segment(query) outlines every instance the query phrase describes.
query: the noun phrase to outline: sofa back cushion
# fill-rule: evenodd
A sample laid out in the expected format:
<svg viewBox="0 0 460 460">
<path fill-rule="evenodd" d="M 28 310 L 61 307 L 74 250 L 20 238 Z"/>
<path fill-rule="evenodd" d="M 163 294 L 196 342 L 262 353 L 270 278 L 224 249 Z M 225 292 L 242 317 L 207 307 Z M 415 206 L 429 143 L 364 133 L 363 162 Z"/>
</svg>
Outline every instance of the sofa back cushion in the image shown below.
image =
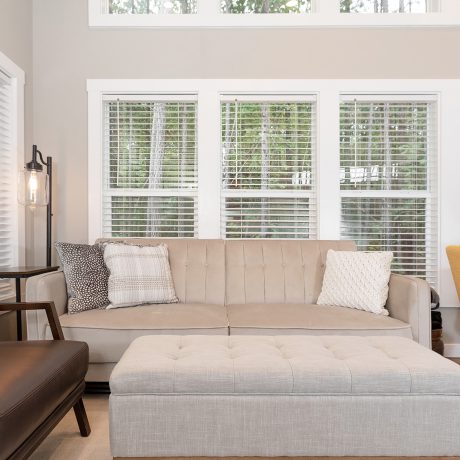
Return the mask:
<svg viewBox="0 0 460 460">
<path fill-rule="evenodd" d="M 128 244 L 141 245 L 139 246 L 150 245 L 167 244 L 170 264 L 176 295 L 181 303 L 200 303 L 224 305 L 225 293 L 225 261 L 224 240 L 216 240 L 178 239 L 150 238 L 148 239 L 102 239 L 98 242 L 115 241 L 122 241 Z"/>
<path fill-rule="evenodd" d="M 351 241 L 301 240 L 226 240 L 226 304 L 274 303 L 316 303 L 321 290 L 327 253 L 329 249 L 341 251 L 356 250 L 356 244 Z"/>
</svg>

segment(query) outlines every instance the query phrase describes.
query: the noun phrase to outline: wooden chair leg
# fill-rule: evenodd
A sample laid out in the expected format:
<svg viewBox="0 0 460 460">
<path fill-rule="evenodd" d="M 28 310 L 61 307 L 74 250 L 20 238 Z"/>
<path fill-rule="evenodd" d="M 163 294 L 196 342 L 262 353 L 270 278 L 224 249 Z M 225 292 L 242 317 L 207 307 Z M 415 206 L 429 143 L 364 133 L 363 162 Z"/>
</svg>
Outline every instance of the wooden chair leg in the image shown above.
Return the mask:
<svg viewBox="0 0 460 460">
<path fill-rule="evenodd" d="M 79 428 L 82 437 L 88 437 L 91 432 L 91 430 L 87 416 L 82 398 L 81 397 L 73 407 Z"/>
</svg>

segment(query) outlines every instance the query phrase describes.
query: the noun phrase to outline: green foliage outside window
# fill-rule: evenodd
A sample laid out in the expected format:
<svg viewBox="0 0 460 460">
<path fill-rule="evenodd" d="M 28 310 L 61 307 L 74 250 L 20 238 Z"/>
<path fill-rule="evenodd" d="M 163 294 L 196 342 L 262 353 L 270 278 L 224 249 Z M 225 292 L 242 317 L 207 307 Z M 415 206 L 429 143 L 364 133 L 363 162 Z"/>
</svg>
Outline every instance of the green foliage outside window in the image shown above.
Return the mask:
<svg viewBox="0 0 460 460">
<path fill-rule="evenodd" d="M 342 13 L 423 13 L 427 12 L 427 0 L 341 0 L 340 5 L 340 9 Z"/>
<path fill-rule="evenodd" d="M 115 101 L 106 103 L 106 142 L 108 155 L 106 157 L 106 185 L 110 201 L 107 205 L 111 215 L 105 216 L 110 236 L 125 237 L 145 237 L 149 236 L 178 237 L 192 237 L 195 233 L 195 198 L 191 196 L 197 189 L 196 102 L 157 102 Z"/>
<path fill-rule="evenodd" d="M 222 188 L 225 198 L 222 210 L 223 216 L 223 234 L 228 238 L 311 238 L 315 231 L 315 221 L 312 217 L 315 213 L 315 202 L 307 195 L 299 197 L 291 196 L 293 191 L 314 191 L 315 183 L 313 158 L 315 131 L 315 104 L 308 102 L 262 102 L 237 101 L 221 103 Z M 229 195 L 225 193 L 236 193 L 237 196 Z M 253 195 L 247 196 L 247 191 Z"/>
<path fill-rule="evenodd" d="M 355 240 L 361 250 L 385 250 L 394 252 L 393 271 L 424 278 L 435 283 L 435 273 L 428 272 L 434 265 L 430 258 L 433 252 L 436 224 L 431 212 L 432 200 L 430 193 L 432 170 L 435 166 L 433 155 L 436 141 L 432 104 L 424 102 L 358 102 L 341 103 L 340 116 L 340 134 L 341 190 L 352 195 L 342 197 L 341 238 Z M 412 192 L 423 195 L 419 197 L 411 196 Z"/>
<path fill-rule="evenodd" d="M 279 102 L 275 103 L 229 102 L 221 104 L 223 164 L 223 188 L 228 189 L 253 190 L 288 190 L 313 189 L 313 160 L 312 151 L 315 132 L 314 105 L 310 103 Z"/>
<path fill-rule="evenodd" d="M 108 14 L 192 14 L 197 12 L 197 0 L 109 0 L 108 9 Z"/>
<path fill-rule="evenodd" d="M 253 13 L 281 13 L 285 14 L 294 13 L 294 14 L 311 12 L 311 0 L 221 0 L 221 11 L 224 13 L 236 14 Z"/>
</svg>

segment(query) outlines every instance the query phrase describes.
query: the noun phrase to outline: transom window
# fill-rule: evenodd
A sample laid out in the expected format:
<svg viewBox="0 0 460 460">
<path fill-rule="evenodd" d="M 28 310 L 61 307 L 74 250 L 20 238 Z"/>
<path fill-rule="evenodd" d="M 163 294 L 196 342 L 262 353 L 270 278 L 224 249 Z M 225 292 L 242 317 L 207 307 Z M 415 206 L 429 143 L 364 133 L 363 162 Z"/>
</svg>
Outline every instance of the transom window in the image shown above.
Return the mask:
<svg viewBox="0 0 460 460">
<path fill-rule="evenodd" d="M 434 7 L 436 3 L 428 0 L 341 0 L 340 8 L 342 13 L 425 13 L 438 10 Z"/>
<path fill-rule="evenodd" d="M 192 14 L 197 12 L 197 0 L 102 0 L 103 2 L 102 6 L 104 14 L 139 15 L 140 14 Z"/>
<path fill-rule="evenodd" d="M 221 0 L 221 12 L 228 14 L 249 14 L 253 13 L 264 14 L 271 14 L 275 13 L 282 14 L 291 14 L 310 13 L 312 9 L 312 5 L 311 0 Z"/>
<path fill-rule="evenodd" d="M 429 26 L 456 25 L 460 24 L 460 1 L 454 0 L 427 0 L 88 0 L 90 26 L 106 27 L 269 27 L 348 26 L 352 27 L 363 26 Z"/>
</svg>

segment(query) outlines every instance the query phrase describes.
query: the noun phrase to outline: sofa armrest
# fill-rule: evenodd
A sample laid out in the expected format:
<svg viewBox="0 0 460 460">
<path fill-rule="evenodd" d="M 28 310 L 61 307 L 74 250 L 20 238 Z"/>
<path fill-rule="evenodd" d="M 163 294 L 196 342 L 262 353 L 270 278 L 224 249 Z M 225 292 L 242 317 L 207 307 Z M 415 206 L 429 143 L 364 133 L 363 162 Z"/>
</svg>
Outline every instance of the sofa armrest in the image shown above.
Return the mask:
<svg viewBox="0 0 460 460">
<path fill-rule="evenodd" d="M 26 302 L 53 302 L 58 316 L 64 315 L 67 311 L 67 290 L 64 275 L 62 271 L 58 271 L 32 277 L 27 280 L 26 287 Z M 36 310 L 38 311 L 26 311 L 27 329 L 27 336 L 29 340 L 45 340 L 46 327 L 48 323 L 45 311 Z"/>
<path fill-rule="evenodd" d="M 389 294 L 386 307 L 392 317 L 410 324 L 414 340 L 431 349 L 431 290 L 429 284 L 425 281 L 421 279 L 402 275 L 392 274 L 390 278 L 389 289 Z"/>
</svg>

